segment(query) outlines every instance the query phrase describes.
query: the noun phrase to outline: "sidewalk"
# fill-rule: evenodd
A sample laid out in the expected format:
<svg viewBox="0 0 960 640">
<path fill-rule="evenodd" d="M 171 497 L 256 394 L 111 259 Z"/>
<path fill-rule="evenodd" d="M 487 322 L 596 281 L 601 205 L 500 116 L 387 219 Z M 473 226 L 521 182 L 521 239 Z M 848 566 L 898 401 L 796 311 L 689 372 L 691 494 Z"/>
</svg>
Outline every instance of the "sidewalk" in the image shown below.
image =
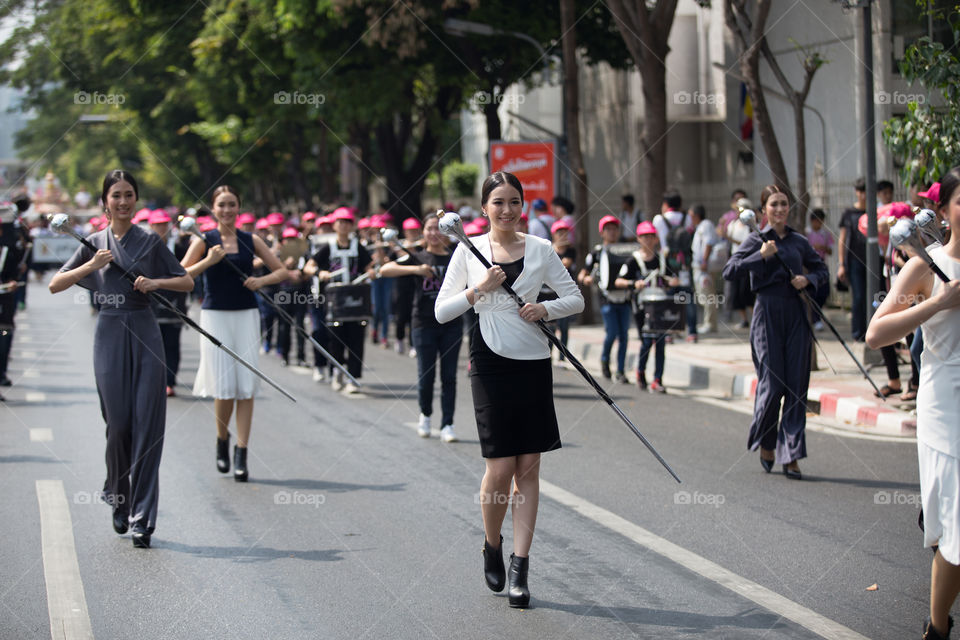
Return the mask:
<svg viewBox="0 0 960 640">
<path fill-rule="evenodd" d="M 859 371 L 847 352 L 828 328 L 816 333 L 823 350 L 817 352 L 818 370 L 812 372 L 808 397 L 808 412 L 817 415 L 830 426 L 840 429 L 879 435 L 912 438 L 916 435 L 915 402 L 902 402 L 897 393 L 883 402 Z M 747 400 L 755 396 L 757 380 L 751 356 L 748 330 L 720 322 L 718 332 L 699 336 L 698 343 L 687 343 L 683 334 L 675 336 L 674 344 L 667 344 L 664 383 L 668 390 L 677 389 L 722 399 Z M 600 360 L 604 333 L 602 325 L 571 326 L 568 348 L 599 380 Z M 828 308 L 827 316 L 880 388 L 888 382 L 879 352 L 872 352 L 861 343 L 854 343 L 851 338 L 849 312 Z M 634 382 L 640 343 L 635 326 L 631 328 L 627 356 L 626 374 Z M 901 354 L 900 374 L 902 386 L 906 389 L 910 376 L 909 354 L 904 350 Z M 648 379 L 652 378 L 653 356 L 651 352 L 647 370 Z M 610 356 L 615 371 L 617 343 Z M 832 372 L 827 359 L 837 371 Z"/>
</svg>

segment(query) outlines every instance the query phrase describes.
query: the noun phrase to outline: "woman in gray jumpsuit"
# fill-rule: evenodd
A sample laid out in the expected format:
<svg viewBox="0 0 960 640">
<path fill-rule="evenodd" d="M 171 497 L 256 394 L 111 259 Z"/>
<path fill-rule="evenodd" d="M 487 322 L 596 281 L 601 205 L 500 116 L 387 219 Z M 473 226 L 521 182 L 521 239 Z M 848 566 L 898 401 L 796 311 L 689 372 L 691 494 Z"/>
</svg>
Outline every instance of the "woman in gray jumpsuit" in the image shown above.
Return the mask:
<svg viewBox="0 0 960 640">
<path fill-rule="evenodd" d="M 753 419 L 748 440 L 749 450 L 760 448 L 761 466 L 769 473 L 775 462 L 782 465 L 785 477 L 797 480 L 802 478 L 797 460 L 806 457 L 805 438 L 806 402 L 810 373 L 811 329 L 804 300 L 798 291 L 807 288 L 811 296 L 829 280 L 827 268 L 804 235 L 787 226 L 789 204 L 787 196 L 777 186 L 769 185 L 761 192 L 761 213 L 767 216 L 769 224 L 757 233 L 751 233 L 729 260 L 723 271 L 724 278 L 730 281 L 750 276 L 750 290 L 756 294 L 750 337 L 752 354 L 758 378 Z M 792 271 L 792 278 L 780 262 L 781 258 Z"/>
<path fill-rule="evenodd" d="M 57 293 L 77 284 L 89 290 L 100 308 L 94 342 L 94 371 L 102 412 L 107 428 L 105 500 L 113 507 L 113 528 L 120 534 L 132 529 L 134 547 L 149 548 L 157 517 L 159 469 L 165 426 L 165 366 L 161 336 L 147 293 L 159 289 L 190 292 L 194 282 L 157 236 L 131 223 L 138 192 L 136 180 L 127 172 L 115 169 L 104 178 L 102 193 L 103 207 L 111 222 L 107 228 L 91 235 L 88 239 L 99 250 L 94 252 L 82 244 L 49 283 L 50 292 Z M 126 271 L 138 276 L 133 284 L 122 275 Z"/>
</svg>

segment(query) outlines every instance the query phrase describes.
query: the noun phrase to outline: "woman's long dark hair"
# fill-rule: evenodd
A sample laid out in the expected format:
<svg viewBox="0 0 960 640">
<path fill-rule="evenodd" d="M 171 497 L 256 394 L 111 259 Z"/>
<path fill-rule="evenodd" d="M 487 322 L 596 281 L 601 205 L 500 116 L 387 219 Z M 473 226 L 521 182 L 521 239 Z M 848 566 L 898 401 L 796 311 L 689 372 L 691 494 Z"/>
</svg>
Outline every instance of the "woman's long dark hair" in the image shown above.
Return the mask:
<svg viewBox="0 0 960 640">
<path fill-rule="evenodd" d="M 941 208 L 947 205 L 957 188 L 960 187 L 960 166 L 955 166 L 948 171 L 940 180 L 939 202 L 938 204 Z"/>
</svg>

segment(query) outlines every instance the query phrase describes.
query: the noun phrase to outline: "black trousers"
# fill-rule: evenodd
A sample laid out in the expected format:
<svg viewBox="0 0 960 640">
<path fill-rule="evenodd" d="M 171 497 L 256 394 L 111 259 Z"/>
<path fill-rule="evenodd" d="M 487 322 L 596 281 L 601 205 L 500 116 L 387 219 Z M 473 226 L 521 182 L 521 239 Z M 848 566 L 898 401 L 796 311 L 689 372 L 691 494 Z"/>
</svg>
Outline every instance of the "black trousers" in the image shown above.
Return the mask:
<svg viewBox="0 0 960 640">
<path fill-rule="evenodd" d="M 179 369 L 181 346 L 181 337 L 182 323 L 178 322 L 174 323 L 159 323 L 165 358 L 166 368 L 166 386 L 173 387 L 176 385 L 176 377 Z"/>
<path fill-rule="evenodd" d="M 328 343 L 327 350 L 334 359 L 341 364 L 345 364 L 348 371 L 354 378 L 360 379 L 362 372 L 364 344 L 365 322 L 351 321 L 328 327 Z"/>
</svg>

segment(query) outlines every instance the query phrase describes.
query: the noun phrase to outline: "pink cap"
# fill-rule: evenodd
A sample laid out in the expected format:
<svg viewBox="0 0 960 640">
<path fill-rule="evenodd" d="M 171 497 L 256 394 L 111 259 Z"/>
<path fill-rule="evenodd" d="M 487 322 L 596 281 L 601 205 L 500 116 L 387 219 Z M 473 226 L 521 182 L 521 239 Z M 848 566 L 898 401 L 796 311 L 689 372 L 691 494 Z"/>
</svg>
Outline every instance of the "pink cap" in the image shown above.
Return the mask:
<svg viewBox="0 0 960 640">
<path fill-rule="evenodd" d="M 914 214 L 910 203 L 902 202 L 895 202 L 890 204 L 886 214 L 894 219 L 907 218 L 913 218 Z"/>
<path fill-rule="evenodd" d="M 918 192 L 918 196 L 931 200 L 935 203 L 939 204 L 940 194 L 940 182 L 935 182 L 925 191 Z"/>
<path fill-rule="evenodd" d="M 256 223 L 258 221 L 253 214 L 249 212 L 246 212 L 239 215 L 237 219 L 237 224 L 241 225 L 248 224 Z"/>
<path fill-rule="evenodd" d="M 620 221 L 616 216 L 610 215 L 606 215 L 601 218 L 599 222 L 599 229 L 601 234 L 605 225 L 613 223 L 618 226 L 620 225 Z"/>
<path fill-rule="evenodd" d="M 370 217 L 370 227 L 375 228 L 382 228 L 386 227 L 386 221 L 382 215 L 374 215 Z"/>
<path fill-rule="evenodd" d="M 298 237 L 298 232 L 296 228 L 292 227 L 288 227 L 283 230 L 282 235 L 283 238 L 294 238 Z"/>
<path fill-rule="evenodd" d="M 259 230 L 267 229 L 270 225 L 266 218 L 262 218 L 257 220 L 255 224 L 255 228 Z"/>
<path fill-rule="evenodd" d="M 371 227 L 371 221 L 369 217 L 365 217 L 360 219 L 357 223 L 357 229 L 365 229 Z"/>
<path fill-rule="evenodd" d="M 199 216 L 196 220 L 199 226 L 210 222 L 214 219 L 209 216 Z"/>
<path fill-rule="evenodd" d="M 405 230 L 417 230 L 423 228 L 420 222 L 416 217 L 411 217 L 404 220 L 401 227 Z"/>
<path fill-rule="evenodd" d="M 352 222 L 356 222 L 356 217 L 353 212 L 349 208 L 345 207 L 340 207 L 333 212 L 332 217 L 332 221 L 342 220 L 346 220 Z"/>
<path fill-rule="evenodd" d="M 653 234 L 656 235 L 657 233 L 655 226 L 649 221 L 643 221 L 638 224 L 636 231 L 636 236 Z"/>
<path fill-rule="evenodd" d="M 266 218 L 269 225 L 281 225 L 285 223 L 285 218 L 283 214 L 278 212 L 271 212 Z"/>
<path fill-rule="evenodd" d="M 89 222 L 92 227 L 96 227 L 100 224 L 101 218 L 97 216 L 93 217 L 89 220 Z"/>
<path fill-rule="evenodd" d="M 562 219 L 555 221 L 551 227 L 551 233 L 555 233 L 559 230 L 573 230 L 573 225 L 568 221 Z"/>
<path fill-rule="evenodd" d="M 148 208 L 144 208 L 137 211 L 131 221 L 135 224 L 148 220 L 152 212 Z"/>
<path fill-rule="evenodd" d="M 333 220 L 331 215 L 324 216 L 318 217 L 316 221 L 316 225 L 329 225 L 333 223 Z"/>
<path fill-rule="evenodd" d="M 217 223 L 211 220 L 200 225 L 201 232 L 205 232 L 213 230 L 217 228 Z"/>
<path fill-rule="evenodd" d="M 170 216 L 163 210 L 155 210 L 149 215 L 148 222 L 150 224 L 160 224 L 172 222 Z"/>
<path fill-rule="evenodd" d="M 388 212 L 383 212 L 385 213 L 379 214 L 379 218 L 383 220 L 385 224 L 388 223 L 393 222 L 394 218 L 393 215 Z"/>
<path fill-rule="evenodd" d="M 526 213 L 522 213 L 519 219 L 525 223 L 529 223 L 529 217 Z M 486 221 L 487 219 L 482 217 L 477 220 L 477 222 Z"/>
<path fill-rule="evenodd" d="M 484 233 L 484 229 L 476 224 L 474 221 L 464 226 L 464 232 L 469 236 L 473 236 L 480 235 Z"/>
<path fill-rule="evenodd" d="M 313 220 L 315 220 L 317 217 L 316 213 L 311 211 L 307 211 L 302 217 L 302 221 L 305 222 Z"/>
</svg>

